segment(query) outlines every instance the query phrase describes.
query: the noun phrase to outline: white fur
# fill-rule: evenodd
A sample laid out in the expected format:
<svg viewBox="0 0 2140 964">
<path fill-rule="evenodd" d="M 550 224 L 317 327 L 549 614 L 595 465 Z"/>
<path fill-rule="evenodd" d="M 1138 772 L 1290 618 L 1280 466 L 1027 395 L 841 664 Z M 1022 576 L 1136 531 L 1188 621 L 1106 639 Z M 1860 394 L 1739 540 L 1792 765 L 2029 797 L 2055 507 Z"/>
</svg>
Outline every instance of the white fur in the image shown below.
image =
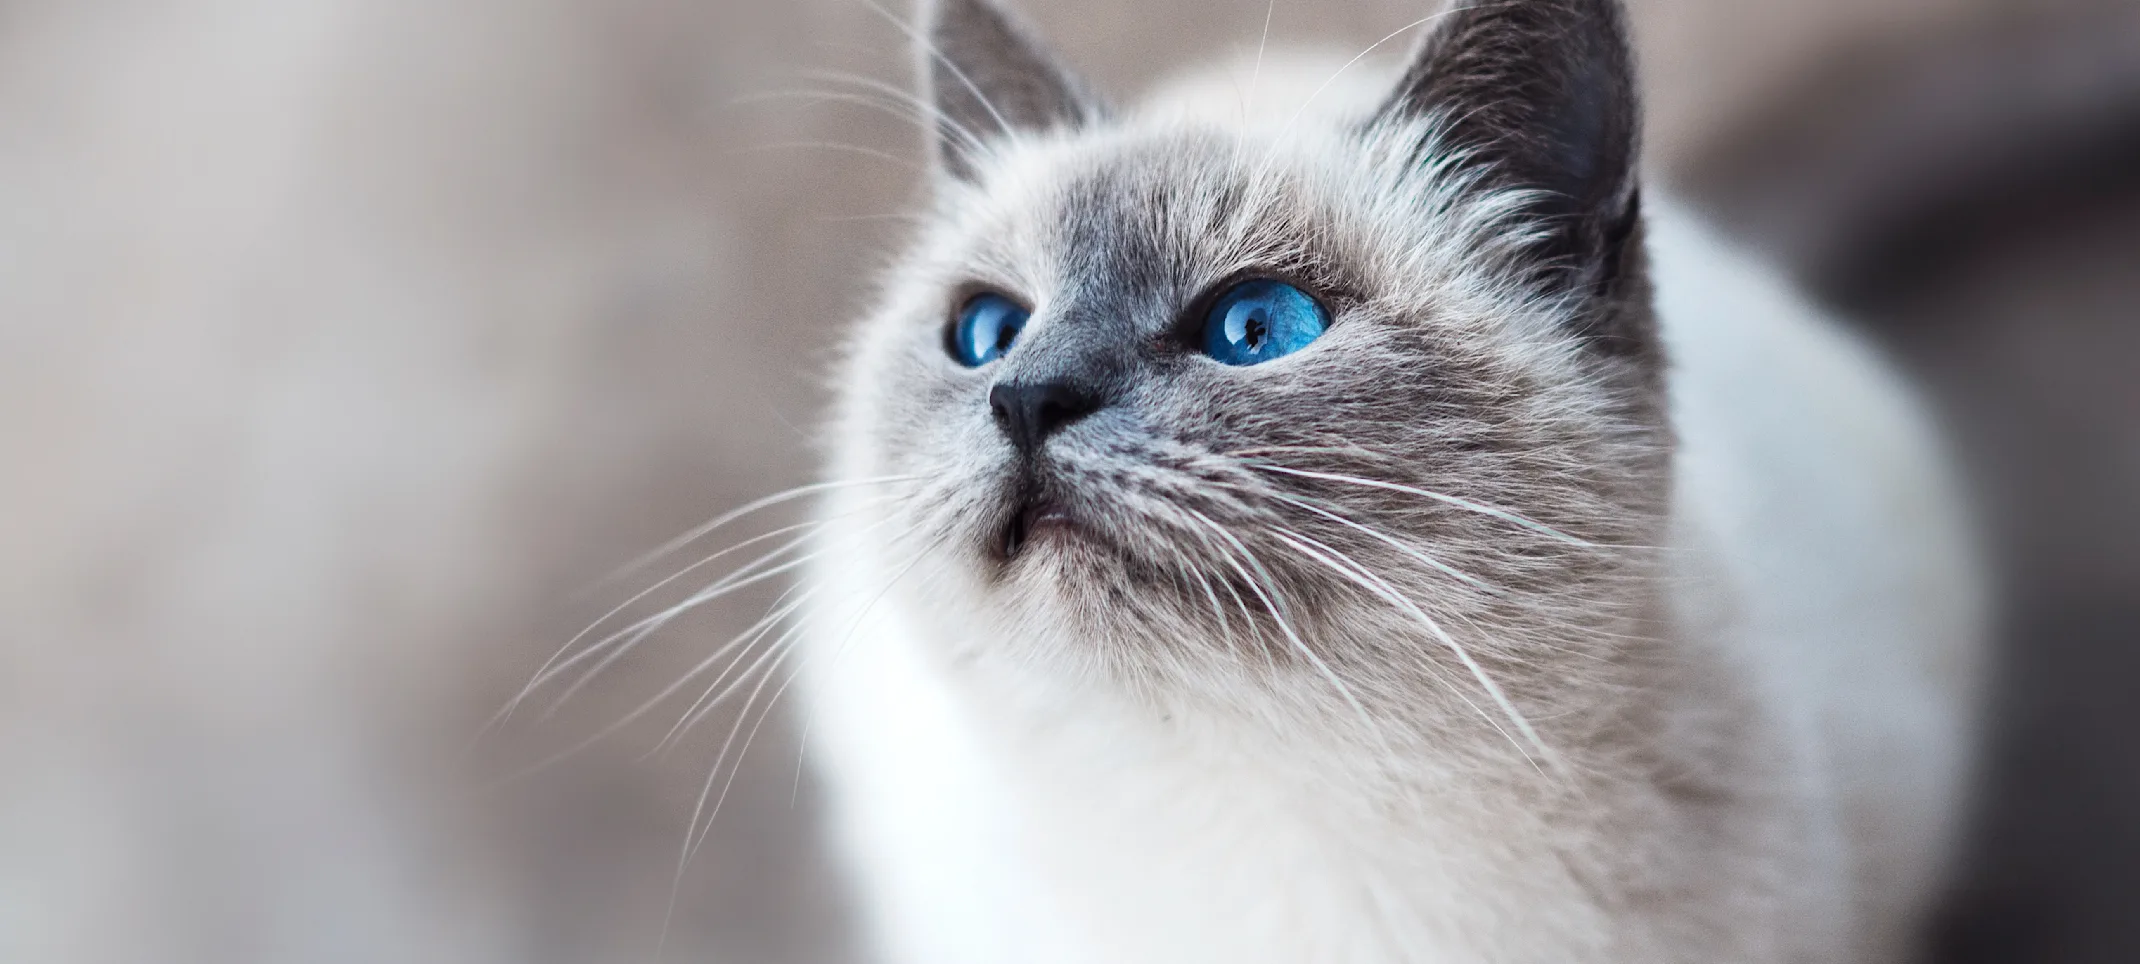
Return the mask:
<svg viewBox="0 0 2140 964">
<path fill-rule="evenodd" d="M 1363 786 L 1358 743 L 1309 728 L 1273 731 L 1229 716 L 1176 720 L 1114 687 L 1035 685 L 1030 675 L 948 655 L 987 642 L 982 628 L 914 589 L 932 577 L 878 540 L 838 543 L 811 575 L 823 598 L 802 680 L 811 754 L 829 784 L 834 827 L 854 870 L 879 957 L 904 964 L 1385 961 L 1519 962 L 1890 961 L 1936 873 L 1962 776 L 1979 589 L 1961 512 L 1922 414 L 1871 352 L 1671 207 L 1651 203 L 1650 242 L 1661 323 L 1671 358 L 1670 411 L 1677 433 L 1671 582 L 1678 655 L 1752 704 L 1750 745 L 1776 772 L 1755 841 L 1765 902 L 1712 909 L 1748 922 L 1730 943 L 1675 941 L 1671 922 L 1636 927 L 1602 910 L 1568 855 L 1612 852 L 1609 811 L 1576 840 L 1536 813 L 1536 788 L 1428 759 L 1407 760 L 1414 806 L 1394 807 Z M 859 474 L 860 438 L 835 439 L 835 474 Z M 1297 93 L 1312 70 L 1266 70 L 1261 86 Z M 1707 708 L 1691 694 L 1674 718 L 1699 731 Z M 1232 90 L 1207 83 L 1181 88 L 1220 107 Z M 859 505 L 860 494 L 831 501 L 828 520 Z M 1177 116 L 1181 99 L 1151 116 Z"/>
</svg>

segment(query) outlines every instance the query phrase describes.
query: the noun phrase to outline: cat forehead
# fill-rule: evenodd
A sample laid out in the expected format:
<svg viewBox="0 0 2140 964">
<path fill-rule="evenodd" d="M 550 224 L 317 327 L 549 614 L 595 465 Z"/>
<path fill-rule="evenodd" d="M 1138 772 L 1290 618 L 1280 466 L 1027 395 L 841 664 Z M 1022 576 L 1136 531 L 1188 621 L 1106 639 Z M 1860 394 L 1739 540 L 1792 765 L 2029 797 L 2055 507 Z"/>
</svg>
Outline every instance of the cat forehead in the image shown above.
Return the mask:
<svg viewBox="0 0 2140 964">
<path fill-rule="evenodd" d="M 1309 176 L 1299 158 L 1269 153 L 1269 142 L 1218 127 L 1131 125 L 1065 135 L 1016 146 L 985 168 L 985 176 L 948 207 L 947 255 L 959 266 L 980 269 L 983 275 L 1037 293 L 1064 283 L 1111 277 L 1192 284 L 1272 260 L 1284 249 L 1298 254 L 1302 234 L 1314 225 L 1327 240 L 1333 216 L 1343 210 L 1316 185 L 1328 177 Z"/>
<path fill-rule="evenodd" d="M 1274 52 L 1259 66 L 1249 58 L 1181 74 L 1111 118 L 1086 127 L 1025 134 L 996 143 L 973 180 L 948 183 L 940 201 L 934 259 L 944 283 L 994 283 L 1035 297 L 1110 275 L 1195 287 L 1238 273 L 1315 263 L 1361 293 L 1399 284 L 1421 293 L 1448 284 L 1483 291 L 1496 266 L 1479 260 L 1481 245 L 1507 235 L 1519 195 L 1482 189 L 1474 170 L 1438 162 L 1429 120 L 1371 124 L 1390 83 L 1391 65 L 1314 53 Z"/>
<path fill-rule="evenodd" d="M 1367 288 L 1401 276 L 1423 281 L 1443 273 L 1484 235 L 1494 233 L 1503 204 L 1471 190 L 1463 174 L 1420 163 L 1418 138 L 1371 131 L 1342 116 L 1317 118 L 1285 133 L 1200 120 L 1160 121 L 1132 119 L 1094 129 L 1022 139 L 993 157 L 976 183 L 956 185 L 941 208 L 935 259 L 945 274 L 962 273 L 1037 296 L 1062 284 L 1107 274 L 1167 278 L 1189 286 L 1256 269 L 1280 271 L 1316 263 Z"/>
</svg>

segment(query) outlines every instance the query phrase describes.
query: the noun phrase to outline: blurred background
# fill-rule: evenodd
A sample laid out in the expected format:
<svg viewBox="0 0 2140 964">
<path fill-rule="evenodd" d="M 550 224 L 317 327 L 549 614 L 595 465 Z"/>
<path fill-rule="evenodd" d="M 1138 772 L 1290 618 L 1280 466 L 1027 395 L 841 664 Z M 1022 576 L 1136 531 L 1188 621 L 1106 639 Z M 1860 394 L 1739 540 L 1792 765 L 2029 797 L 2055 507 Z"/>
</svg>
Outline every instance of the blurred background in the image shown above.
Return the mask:
<svg viewBox="0 0 2140 964">
<path fill-rule="evenodd" d="M 105 0 L 9 0 L 0 9 L 0 958 L 12 962 L 838 962 L 854 959 L 838 883 L 817 843 L 797 724 L 778 703 L 737 766 L 714 769 L 729 735 L 749 732 L 770 701 L 724 709 L 655 754 L 696 688 L 528 776 L 530 766 L 603 733 L 764 612 L 780 588 L 768 581 L 667 624 L 550 715 L 560 685 L 478 741 L 474 735 L 568 638 L 722 541 L 604 581 L 628 560 L 724 510 L 807 479 L 827 353 L 867 297 L 919 194 L 920 135 L 876 83 L 909 87 L 907 40 L 872 0 Z M 1936 399 L 1983 507 L 2008 601 L 1982 794 L 1968 854 L 1927 946 L 1936 962 L 2133 962 L 2140 951 L 2140 357 L 2140 3 L 1992 0 L 1632 0 L 1648 92 L 1654 173 L 1788 268 L 1877 339 Z M 1024 0 L 1056 45 L 1104 89 L 1126 94 L 1176 64 L 1255 48 L 1267 10 L 1252 0 Z M 1269 9 L 1272 43 L 1361 47 L 1428 12 L 1432 0 L 1279 0 Z M 677 868 L 709 771 L 730 782 L 702 850 Z M 667 607 L 713 577 L 700 572 L 631 604 L 605 630 Z M 749 535 L 795 518 L 776 505 Z"/>
</svg>

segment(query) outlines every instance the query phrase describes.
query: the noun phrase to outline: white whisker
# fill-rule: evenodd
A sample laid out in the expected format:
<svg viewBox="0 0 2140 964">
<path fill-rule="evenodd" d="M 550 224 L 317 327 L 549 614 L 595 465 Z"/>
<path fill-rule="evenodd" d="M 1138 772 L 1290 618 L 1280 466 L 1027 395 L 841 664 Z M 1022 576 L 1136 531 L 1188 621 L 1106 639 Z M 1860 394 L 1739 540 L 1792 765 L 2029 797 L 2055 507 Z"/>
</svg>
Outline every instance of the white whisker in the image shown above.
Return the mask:
<svg viewBox="0 0 2140 964">
<path fill-rule="evenodd" d="M 1251 79 L 1247 100 L 1250 105 L 1254 103 L 1267 50 L 1275 8 L 1276 0 L 1268 0 L 1266 13 Z"/>
<path fill-rule="evenodd" d="M 823 523 L 812 521 L 783 527 L 750 539 L 715 553 L 644 589 L 613 607 L 565 642 L 533 675 L 530 680 L 485 726 L 486 730 L 508 719 L 517 707 L 545 683 L 587 655 L 583 653 L 568 660 L 564 657 L 580 641 L 613 618 L 641 600 L 694 571 L 728 554 L 766 540 L 800 529 L 821 527 Z M 760 556 L 736 571 L 744 572 L 807 542 L 807 535 Z M 599 651 L 606 641 L 589 648 L 588 653 Z"/>
<path fill-rule="evenodd" d="M 919 475 L 891 475 L 864 479 L 824 481 L 797 486 L 758 499 L 722 514 L 680 535 L 619 568 L 596 582 L 583 592 L 597 590 L 628 576 L 733 522 L 764 509 L 815 494 L 849 488 L 921 480 Z"/>
<path fill-rule="evenodd" d="M 832 141 L 802 141 L 773 142 L 730 149 L 733 154 L 750 154 L 789 150 L 824 150 L 855 155 L 889 162 L 917 175 L 926 174 L 926 168 L 907 158 L 901 157 L 878 149 Z"/>
<path fill-rule="evenodd" d="M 976 83 L 952 60 L 941 52 L 929 39 L 906 22 L 873 0 L 855 0 L 875 12 L 908 37 L 934 62 L 944 68 L 968 91 L 973 95 L 999 126 L 1003 135 L 1014 140 L 1017 136 L 1017 130 Z"/>
<path fill-rule="evenodd" d="M 929 541 L 907 562 L 892 577 L 855 615 L 842 635 L 840 641 L 833 649 L 831 659 L 835 664 L 845 652 L 849 643 L 868 615 L 882 598 L 916 566 L 942 545 L 942 536 Z M 802 770 L 812 723 L 806 713 L 797 742 L 797 767 L 794 791 L 798 796 Z M 900 540 L 911 536 L 918 530 L 910 529 L 899 537 Z"/>
<path fill-rule="evenodd" d="M 943 112 L 938 106 L 927 99 L 905 88 L 867 76 L 845 72 L 820 70 L 807 72 L 804 77 L 830 83 L 844 83 L 877 93 L 909 108 L 918 120 L 925 120 L 942 125 L 960 141 L 957 145 L 969 159 L 977 152 L 986 150 L 986 141 L 970 128 Z"/>
<path fill-rule="evenodd" d="M 681 616 L 711 601 L 796 570 L 830 550 L 827 546 L 762 570 L 758 568 L 790 550 L 806 544 L 814 538 L 815 532 L 805 535 L 735 571 L 671 607 L 612 633 L 559 664 L 533 686 L 623 641 L 563 692 L 544 714 L 549 716 L 609 667 L 650 636 Z M 857 541 L 872 531 L 889 523 L 891 519 L 881 519 L 848 536 L 849 541 Z"/>
<path fill-rule="evenodd" d="M 1210 581 L 1201 568 L 1195 565 L 1188 555 L 1176 547 L 1169 545 L 1170 549 L 1183 566 L 1183 570 L 1193 577 L 1208 601 L 1215 620 L 1230 652 L 1239 649 L 1231 628 L 1231 621 L 1227 616 Z"/>
<path fill-rule="evenodd" d="M 1233 601 L 1250 633 L 1256 650 L 1263 655 L 1267 668 L 1275 670 L 1275 662 L 1264 636 L 1263 630 L 1254 617 L 1253 611 L 1228 580 L 1220 578 L 1219 585 Z M 1201 528 L 1192 528 L 1188 530 L 1206 550 L 1214 552 L 1223 558 L 1228 557 L 1230 551 L 1221 545 L 1215 544 Z"/>
<path fill-rule="evenodd" d="M 918 109 L 906 100 L 846 92 L 804 89 L 766 91 L 740 96 L 734 99 L 734 104 L 745 105 L 780 100 L 801 100 L 818 103 L 841 104 L 872 109 L 926 131 L 931 131 L 941 121 L 943 131 L 953 137 L 943 143 L 958 151 L 964 156 L 971 157 L 985 148 L 966 129 L 931 109 Z"/>
<path fill-rule="evenodd" d="M 725 741 L 707 780 L 703 786 L 691 820 L 692 832 L 687 832 L 685 844 L 680 857 L 680 863 L 686 863 L 711 833 L 712 825 L 726 796 L 727 788 L 726 783 L 719 797 L 715 798 L 710 813 L 705 809 L 715 779 L 728 752 L 728 745 L 734 738 L 756 697 L 770 677 L 769 672 L 746 700 L 736 727 L 732 728 L 729 740 Z M 835 656 L 841 650 L 869 612 L 917 564 L 933 549 L 933 544 L 919 552 L 898 570 L 880 591 L 872 597 L 856 615 L 841 642 L 835 649 Z M 775 692 L 768 704 L 768 711 L 778 698 L 799 675 L 809 659 L 806 655 L 805 661 Z M 741 754 L 731 769 L 728 783 L 732 784 L 735 769 L 740 768 Z M 704 829 L 698 831 L 700 814 L 706 813 Z M 758 725 L 754 725 L 750 733 L 753 737 L 765 718 L 761 715 Z M 794 647 L 776 647 L 775 649 L 791 652 Z M 744 746 L 746 751 L 751 737 L 746 737 Z M 697 836 L 696 841 L 692 840 L 694 832 Z M 679 877 L 683 871 L 680 864 Z"/>
<path fill-rule="evenodd" d="M 781 576 L 807 564 L 820 553 L 810 553 L 740 579 L 735 574 L 659 613 L 619 630 L 560 664 L 551 673 L 558 673 L 606 649 L 610 650 L 597 663 L 566 688 L 543 714 L 546 719 L 642 642 L 675 620 L 708 602 Z"/>
<path fill-rule="evenodd" d="M 1558 756 L 1542 740 L 1526 718 L 1466 648 L 1419 606 L 1380 577 L 1341 552 L 1302 534 L 1280 527 L 1274 527 L 1274 534 L 1303 554 L 1323 562 L 1331 569 L 1401 609 L 1420 622 L 1455 655 L 1521 733 L 1557 771 L 1566 772 Z M 1486 721 L 1505 736 L 1535 768 L 1537 761 L 1488 715 Z"/>
<path fill-rule="evenodd" d="M 1394 491 L 1426 498 L 1494 518 L 1546 535 L 1574 546 L 1589 549 L 1603 548 L 1596 543 L 1581 539 L 1530 519 L 1512 511 L 1467 499 L 1393 482 L 1332 473 L 1298 469 L 1266 463 L 1249 461 L 1242 463 L 1252 468 L 1296 476 Z"/>
<path fill-rule="evenodd" d="M 778 651 L 809 622 L 805 619 L 793 623 L 767 646 L 764 652 L 729 681 L 730 671 L 742 663 L 740 659 L 717 677 L 685 711 L 647 755 L 651 757 L 660 755 L 671 747 L 697 723 L 721 704 L 742 684 L 771 653 Z M 754 625 L 749 640 L 743 643 L 746 648 L 765 638 L 774 627 L 787 620 L 816 594 L 814 589 L 777 608 Z"/>
<path fill-rule="evenodd" d="M 1387 544 L 1433 570 L 1443 573 L 1483 591 L 1494 593 L 1498 590 L 1472 575 L 1455 569 L 1408 544 L 1374 528 L 1297 498 L 1277 493 L 1270 493 L 1271 497 L 1311 512 L 1358 531 Z"/>
<path fill-rule="evenodd" d="M 1363 704 L 1337 674 L 1300 637 L 1290 623 L 1280 602 L 1272 597 L 1276 585 L 1269 572 L 1248 548 L 1216 522 L 1194 509 L 1183 507 L 1183 511 L 1198 519 L 1230 545 L 1272 585 L 1270 593 L 1229 555 L 1227 561 L 1243 579 L 1253 594 L 1257 595 L 1276 621 L 1291 646 L 1313 665 L 1335 688 L 1360 717 L 1368 732 L 1379 740 L 1382 734 Z"/>
<path fill-rule="evenodd" d="M 1362 50 L 1324 81 L 1295 112 L 1275 137 L 1262 165 L 1255 178 L 1260 180 L 1275 157 L 1279 146 L 1288 142 L 1288 136 L 1310 107 L 1344 74 L 1377 49 L 1391 40 L 1449 14 L 1454 11 L 1443 11 L 1416 20 L 1394 31 Z"/>
</svg>

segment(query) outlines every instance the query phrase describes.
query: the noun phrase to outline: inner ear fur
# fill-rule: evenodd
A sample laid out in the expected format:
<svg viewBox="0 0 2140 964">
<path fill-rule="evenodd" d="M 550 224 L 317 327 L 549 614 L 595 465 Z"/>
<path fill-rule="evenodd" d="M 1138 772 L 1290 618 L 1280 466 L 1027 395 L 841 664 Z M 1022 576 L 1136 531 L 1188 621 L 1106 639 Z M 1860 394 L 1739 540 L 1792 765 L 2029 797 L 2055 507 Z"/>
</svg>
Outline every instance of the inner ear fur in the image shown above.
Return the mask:
<svg viewBox="0 0 2140 964">
<path fill-rule="evenodd" d="M 1632 52 L 1620 0 L 1459 0 L 1418 47 L 1406 71 L 1371 123 L 1378 125 L 1430 123 L 1438 126 L 1440 149 L 1463 151 L 1484 166 L 1485 182 L 1491 188 L 1534 192 L 1530 212 L 1546 232 L 1536 251 L 1540 275 L 1551 284 L 1609 301 L 1631 294 L 1629 272 L 1639 267 L 1639 206 L 1637 163 L 1640 116 Z"/>
<path fill-rule="evenodd" d="M 931 0 L 924 9 L 927 23 L 923 75 L 936 116 L 934 141 L 940 167 L 954 177 L 970 180 L 976 175 L 976 153 L 1020 134 L 1083 126 L 1098 118 L 1105 109 L 1084 84 L 1061 64 L 1023 21 L 991 0 Z"/>
</svg>

